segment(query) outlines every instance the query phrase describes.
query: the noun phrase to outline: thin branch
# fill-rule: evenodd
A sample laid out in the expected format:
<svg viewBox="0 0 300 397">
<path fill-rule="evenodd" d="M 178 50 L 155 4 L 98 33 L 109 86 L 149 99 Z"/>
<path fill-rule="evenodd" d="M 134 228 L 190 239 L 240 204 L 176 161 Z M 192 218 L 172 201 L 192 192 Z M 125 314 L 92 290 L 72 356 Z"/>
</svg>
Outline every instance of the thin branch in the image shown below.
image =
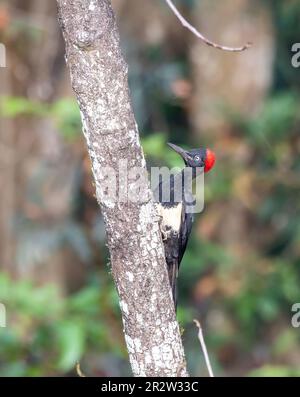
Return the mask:
<svg viewBox="0 0 300 397">
<path fill-rule="evenodd" d="M 200 342 L 203 352 L 206 364 L 209 374 L 210 377 L 214 377 L 213 371 L 211 366 L 209 357 L 206 346 L 202 330 L 200 322 L 198 320 L 194 319 L 194 322 L 198 328 L 199 329 L 198 334 L 198 338 Z"/>
<path fill-rule="evenodd" d="M 76 364 L 76 372 L 79 377 L 86 377 L 86 376 L 82 371 L 80 365 L 80 364 L 78 361 Z"/>
<path fill-rule="evenodd" d="M 246 50 L 253 45 L 249 42 L 244 45 L 245 46 L 237 47 L 230 47 L 221 45 L 214 42 L 210 40 L 204 36 L 193 26 L 185 19 L 176 7 L 171 0 L 165 0 L 167 4 L 182 24 L 185 27 L 190 31 L 197 37 L 202 41 L 209 46 L 225 51 L 236 52 L 241 52 Z"/>
</svg>

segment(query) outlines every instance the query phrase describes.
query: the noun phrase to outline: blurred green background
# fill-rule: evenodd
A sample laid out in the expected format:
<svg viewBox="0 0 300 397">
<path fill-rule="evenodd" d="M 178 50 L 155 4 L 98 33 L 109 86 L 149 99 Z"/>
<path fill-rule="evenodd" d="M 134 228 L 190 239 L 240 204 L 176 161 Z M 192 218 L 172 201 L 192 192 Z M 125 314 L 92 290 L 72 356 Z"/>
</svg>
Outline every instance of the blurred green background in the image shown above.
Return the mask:
<svg viewBox="0 0 300 397">
<path fill-rule="evenodd" d="M 180 159 L 165 146 L 167 141 L 192 147 L 208 145 L 217 153 L 217 165 L 206 178 L 206 203 L 204 212 L 197 217 L 190 243 L 181 267 L 179 286 L 179 321 L 184 330 L 183 337 L 190 373 L 195 376 L 208 376 L 192 319 L 200 318 L 215 373 L 220 376 L 300 376 L 300 331 L 291 326 L 291 305 L 300 301 L 300 155 L 300 70 L 291 66 L 292 44 L 300 41 L 300 0 L 182 0 L 176 2 L 182 13 L 210 38 L 225 45 L 241 45 L 250 40 L 254 45 L 250 50 L 239 54 L 225 53 L 205 46 L 182 27 L 163 1 L 139 0 L 114 0 L 114 6 L 120 27 L 122 46 L 129 65 L 132 98 L 148 165 L 180 165 Z M 119 376 L 130 375 L 123 335 L 118 301 L 111 277 L 103 220 L 95 199 L 90 165 L 81 131 L 78 109 L 70 87 L 69 76 L 64 63 L 64 46 L 57 23 L 55 2 L 44 0 L 0 0 L 0 40 L 7 48 L 7 67 L 0 69 L 1 96 L 0 165 L 1 200 L 0 213 L 0 302 L 6 305 L 8 327 L 0 329 L 0 376 L 76 376 L 75 365 L 78 360 L 87 376 Z"/>
</svg>

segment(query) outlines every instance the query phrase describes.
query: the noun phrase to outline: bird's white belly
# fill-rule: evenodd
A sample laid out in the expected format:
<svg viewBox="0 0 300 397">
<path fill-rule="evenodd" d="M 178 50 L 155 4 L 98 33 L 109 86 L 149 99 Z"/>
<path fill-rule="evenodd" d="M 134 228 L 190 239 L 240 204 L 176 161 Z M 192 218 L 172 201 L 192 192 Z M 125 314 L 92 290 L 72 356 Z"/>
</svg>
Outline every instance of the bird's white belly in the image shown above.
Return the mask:
<svg viewBox="0 0 300 397">
<path fill-rule="evenodd" d="M 168 229 L 170 228 L 176 232 L 179 232 L 181 224 L 182 204 L 183 203 L 179 203 L 175 206 L 170 208 L 163 207 L 162 205 L 157 205 L 157 208 L 159 215 L 162 219 L 161 222 L 163 229 Z"/>
</svg>

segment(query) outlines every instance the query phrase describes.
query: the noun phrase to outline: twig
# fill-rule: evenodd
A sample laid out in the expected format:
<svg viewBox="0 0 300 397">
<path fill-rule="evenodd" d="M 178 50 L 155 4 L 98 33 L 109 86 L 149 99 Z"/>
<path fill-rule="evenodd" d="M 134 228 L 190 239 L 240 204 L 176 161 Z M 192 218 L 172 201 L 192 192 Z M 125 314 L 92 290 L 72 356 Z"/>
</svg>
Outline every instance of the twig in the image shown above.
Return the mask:
<svg viewBox="0 0 300 397">
<path fill-rule="evenodd" d="M 253 45 L 249 42 L 244 45 L 245 46 L 237 47 L 230 47 L 221 45 L 214 42 L 210 40 L 204 36 L 193 26 L 185 19 L 176 7 L 171 0 L 165 0 L 167 4 L 182 24 L 185 27 L 190 31 L 197 37 L 202 41 L 209 46 L 225 51 L 236 52 L 240 52 L 244 51 Z"/>
<path fill-rule="evenodd" d="M 198 320 L 194 319 L 194 322 L 198 328 L 199 329 L 198 334 L 198 338 L 200 342 L 203 352 L 206 364 L 209 374 L 210 377 L 214 377 L 214 376 L 210 362 L 210 361 L 206 346 L 202 330 L 200 323 Z"/>
<path fill-rule="evenodd" d="M 82 371 L 80 365 L 80 364 L 78 361 L 76 364 L 76 371 L 78 376 L 81 377 L 86 377 L 86 376 Z"/>
</svg>

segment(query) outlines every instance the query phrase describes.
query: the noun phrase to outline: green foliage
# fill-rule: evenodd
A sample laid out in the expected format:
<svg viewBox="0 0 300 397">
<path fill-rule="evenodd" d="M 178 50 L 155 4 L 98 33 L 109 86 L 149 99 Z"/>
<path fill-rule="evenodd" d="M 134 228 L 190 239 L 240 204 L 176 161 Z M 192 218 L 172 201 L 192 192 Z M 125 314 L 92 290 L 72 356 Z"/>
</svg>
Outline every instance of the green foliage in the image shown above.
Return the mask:
<svg viewBox="0 0 300 397">
<path fill-rule="evenodd" d="M 0 116 L 5 117 L 12 118 L 24 116 L 29 117 L 48 117 L 54 123 L 58 130 L 67 141 L 71 141 L 77 138 L 81 132 L 81 125 L 79 109 L 75 99 L 71 98 L 63 98 L 51 104 L 47 103 L 37 102 L 24 97 L 2 96 L 0 102 Z"/>
<path fill-rule="evenodd" d="M 142 139 L 142 144 L 145 154 L 156 158 L 163 158 L 163 157 L 165 153 L 166 142 L 166 138 L 165 134 L 161 133 L 154 133 Z"/>
<path fill-rule="evenodd" d="M 165 133 L 154 133 L 142 138 L 142 146 L 146 156 L 150 158 L 150 165 L 155 166 L 168 166 L 172 168 L 175 167 L 183 167 L 183 163 L 177 153 L 166 145 L 168 141 Z M 184 147 L 184 145 L 181 146 Z"/>
<path fill-rule="evenodd" d="M 79 111 L 78 106 L 75 99 L 68 98 L 64 98 L 57 101 L 51 106 L 50 111 L 50 116 L 52 116 L 55 122 L 58 129 L 64 137 L 64 138 L 68 140 L 72 140 L 77 137 L 81 131 L 81 123 Z"/>
<path fill-rule="evenodd" d="M 223 106 L 220 110 L 227 117 L 226 131 L 219 131 L 212 137 L 207 135 L 219 152 L 215 171 L 207 176 L 205 190 L 206 205 L 204 213 L 197 216 L 191 239 L 180 270 L 178 319 L 184 330 L 183 337 L 192 374 L 206 374 L 192 318 L 199 318 L 205 329 L 206 341 L 215 371 L 218 375 L 233 368 L 251 376 L 300 376 L 295 364 L 299 347 L 299 330 L 291 328 L 291 305 L 299 300 L 300 187 L 299 126 L 300 88 L 299 69 L 291 67 L 291 46 L 300 36 L 299 13 L 300 1 L 267 0 L 274 16 L 277 51 L 275 59 L 273 86 L 259 111 L 250 117 Z M 77 360 L 84 360 L 87 367 L 101 371 L 114 361 L 107 373 L 111 375 L 111 368 L 121 368 L 125 354 L 116 292 L 104 266 L 101 273 L 91 279 L 82 290 L 64 296 L 53 286 L 38 287 L 29 282 L 12 280 L 0 274 L 0 302 L 6 303 L 8 327 L 0 329 L 0 375 L 19 376 L 63 375 L 72 371 Z M 189 146 L 204 144 L 190 129 L 190 107 L 193 83 L 187 76 L 191 66 L 185 41 L 173 45 L 172 40 L 165 40 L 167 51 L 162 43 L 146 45 L 144 41 L 138 52 L 139 59 L 130 59 L 130 82 L 138 125 L 143 132 L 142 143 L 149 166 L 182 166 L 182 162 L 176 153 L 166 146 L 167 141 Z M 92 198 L 86 195 L 79 204 L 88 208 L 80 220 L 82 228 L 77 228 L 77 221 L 59 224 L 60 233 L 47 225 L 22 229 L 18 223 L 18 243 L 25 241 L 18 255 L 23 265 L 32 261 L 34 255 L 44 259 L 42 253 L 50 254 L 66 245 L 88 264 L 100 250 L 85 240 L 81 229 L 91 229 L 93 223 Z M 2 97 L 0 103 L 0 116 L 12 118 L 49 118 L 68 144 L 81 137 L 80 113 L 74 99 L 66 98 L 50 103 L 42 103 L 22 97 Z M 22 34 L 20 54 L 32 43 L 40 39 L 42 31 L 21 21 L 11 24 L 12 35 Z M 178 5 L 184 6 L 186 13 L 196 4 L 195 0 L 181 0 Z M 175 93 L 173 82 L 185 82 L 181 97 Z M 78 190 L 89 182 L 78 179 Z M 104 249 L 100 254 L 102 264 L 107 260 Z"/>
<path fill-rule="evenodd" d="M 1 97 L 0 106 L 0 115 L 4 117 L 28 116 L 38 115 L 39 116 L 43 116 L 47 114 L 47 106 L 39 102 L 31 101 L 24 97 L 11 97 L 5 96 L 7 97 Z"/>
<path fill-rule="evenodd" d="M 289 92 L 276 95 L 267 100 L 261 112 L 257 116 L 253 122 L 249 124 L 249 134 L 254 137 L 256 143 L 260 144 L 261 140 L 263 143 L 268 142 L 270 147 L 283 139 L 288 139 L 297 132 L 297 128 L 300 120 L 299 111 L 299 98 L 294 94 Z"/>
<path fill-rule="evenodd" d="M 106 313 L 116 313 L 116 321 L 119 322 L 119 313 L 115 291 L 108 277 L 103 278 L 102 283 L 92 282 L 76 293 L 67 298 L 60 295 L 56 287 L 52 286 L 38 287 L 27 281 L 13 281 L 4 274 L 0 274 L 0 301 L 6 305 L 7 315 L 7 327 L 0 330 L 0 354 L 5 360 L 0 360 L 0 376 L 37 376 L 66 373 L 74 370 L 76 362 L 84 358 L 86 350 L 91 350 L 100 355 L 104 352 L 110 350 L 123 352 L 122 341 L 112 337 L 111 330 L 105 321 Z M 107 295 L 115 297 L 109 300 Z"/>
<path fill-rule="evenodd" d="M 291 368 L 287 366 L 281 366 L 265 365 L 258 369 L 251 371 L 250 370 L 249 376 L 254 377 L 299 377 L 300 375 L 300 370 Z"/>
<path fill-rule="evenodd" d="M 79 361 L 84 352 L 85 346 L 85 340 L 86 338 L 84 326 L 81 322 L 75 322 L 72 318 L 71 320 L 58 323 L 57 342 L 57 346 L 60 352 L 59 359 L 57 364 L 57 368 L 63 372 L 67 371 L 72 368 L 74 368 L 74 364 Z"/>
</svg>

